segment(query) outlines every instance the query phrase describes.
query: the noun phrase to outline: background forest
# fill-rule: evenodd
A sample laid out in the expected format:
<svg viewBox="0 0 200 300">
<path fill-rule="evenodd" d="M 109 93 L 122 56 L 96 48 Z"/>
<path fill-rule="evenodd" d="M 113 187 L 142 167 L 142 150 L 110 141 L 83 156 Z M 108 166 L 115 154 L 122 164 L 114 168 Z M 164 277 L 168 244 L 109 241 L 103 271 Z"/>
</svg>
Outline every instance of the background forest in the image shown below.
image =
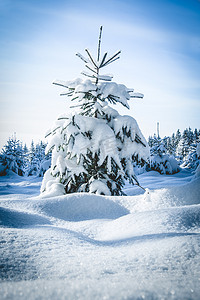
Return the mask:
<svg viewBox="0 0 200 300">
<path fill-rule="evenodd" d="M 192 130 L 189 126 L 182 133 L 179 129 L 169 137 L 160 138 L 159 133 L 149 137 L 148 139 L 148 143 L 150 147 L 150 158 L 148 163 L 143 166 L 135 166 L 135 170 L 136 174 L 147 171 L 155 170 L 162 174 L 172 174 L 178 172 L 182 168 L 187 168 L 196 170 L 199 164 L 200 154 L 200 130 L 196 129 Z M 38 143 L 32 142 L 29 148 L 21 141 L 17 139 L 16 134 L 10 138 L 1 150 L 0 157 L 0 176 L 4 176 L 11 171 L 21 176 L 35 176 L 42 177 L 51 164 L 51 153 L 45 153 L 46 143 L 42 141 Z"/>
</svg>

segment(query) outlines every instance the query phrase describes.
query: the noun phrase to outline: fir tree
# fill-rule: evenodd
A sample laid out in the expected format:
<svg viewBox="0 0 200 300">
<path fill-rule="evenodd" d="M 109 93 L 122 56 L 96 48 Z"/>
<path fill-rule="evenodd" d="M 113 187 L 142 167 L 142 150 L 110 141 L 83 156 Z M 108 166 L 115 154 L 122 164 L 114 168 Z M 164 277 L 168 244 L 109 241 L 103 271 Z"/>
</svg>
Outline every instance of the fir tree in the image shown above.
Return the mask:
<svg viewBox="0 0 200 300">
<path fill-rule="evenodd" d="M 42 177 L 46 171 L 50 168 L 51 164 L 51 153 L 45 154 L 46 144 L 41 141 L 41 142 L 36 145 L 36 154 L 38 162 L 38 169 L 37 176 Z"/>
<path fill-rule="evenodd" d="M 188 128 L 190 129 L 186 129 L 183 134 L 182 140 L 182 144 L 179 146 L 179 150 L 181 150 L 182 154 L 182 163 L 181 167 L 185 167 L 190 169 L 194 169 L 195 170 L 199 164 L 198 153 L 197 148 L 199 147 L 198 144 L 198 139 L 196 133 L 197 135 L 197 130 L 193 132 L 192 131 L 190 127 Z"/>
<path fill-rule="evenodd" d="M 200 131 L 198 131 L 195 127 L 194 134 L 194 141 L 196 144 L 200 142 Z"/>
<path fill-rule="evenodd" d="M 154 139 L 151 135 L 150 137 L 149 135 L 148 142 L 149 147 L 152 147 L 154 143 Z"/>
<path fill-rule="evenodd" d="M 30 176 L 39 176 L 39 177 L 43 176 L 46 171 L 50 166 L 50 154 L 46 155 L 45 156 L 45 152 L 46 144 L 45 144 L 41 141 L 42 142 L 38 143 L 35 145 L 33 141 L 32 141 L 29 153 L 29 159 L 27 167 L 27 175 Z"/>
<path fill-rule="evenodd" d="M 193 144 L 194 140 L 194 134 L 190 127 L 189 127 L 187 135 L 188 143 L 189 146 Z"/>
<path fill-rule="evenodd" d="M 197 166 L 198 168 L 199 162 L 197 150 L 197 144 L 192 144 L 189 149 L 189 151 L 185 158 L 184 159 L 184 160 L 181 166 L 183 168 L 187 168 L 191 169 L 196 170 Z"/>
<path fill-rule="evenodd" d="M 1 163 L 4 167 L 4 172 L 2 172 L 2 175 L 6 175 L 7 172 L 8 174 L 8 171 L 12 171 L 17 174 L 21 176 L 25 175 L 24 174 L 24 158 L 22 144 L 19 140 L 16 139 L 16 135 L 14 135 L 14 137 L 8 139 L 7 144 L 4 146 L 0 155 L 0 161 Z"/>
<path fill-rule="evenodd" d="M 178 129 L 175 136 L 175 143 L 176 149 L 181 139 L 181 133 L 179 129 Z"/>
<path fill-rule="evenodd" d="M 182 136 L 177 146 L 177 148 L 176 153 L 179 158 L 180 161 L 183 162 L 189 153 L 190 151 L 190 147 L 192 143 L 193 139 L 193 134 L 190 128 L 188 129 L 186 128 L 183 132 Z"/>
<path fill-rule="evenodd" d="M 33 140 L 32 140 L 29 153 L 29 159 L 30 163 L 34 160 L 35 154 L 35 145 Z"/>
<path fill-rule="evenodd" d="M 134 173 L 133 162 L 142 163 L 147 159 L 149 152 L 147 143 L 140 130 L 135 120 L 129 116 L 122 116 L 114 109 L 109 105 L 120 103 L 129 109 L 128 101 L 132 98 L 143 98 L 143 94 L 135 93 L 133 89 L 129 89 L 124 85 L 112 82 L 112 75 L 100 75 L 100 70 L 118 59 L 121 52 L 120 50 L 110 57 L 106 53 L 101 57 L 101 44 L 102 26 L 100 31 L 97 55 L 97 59 L 94 59 L 90 51 L 86 49 L 87 58 L 78 53 L 77 55 L 85 64 L 88 71 L 84 71 L 82 74 L 90 79 L 83 80 L 79 78 L 73 81 L 66 82 L 58 81 L 53 83 L 63 87 L 67 90 L 60 94 L 69 96 L 77 110 L 74 114 L 63 115 L 59 117 L 55 125 L 49 133 L 50 138 L 47 147 L 47 152 L 52 150 L 52 161 L 51 168 L 45 174 L 42 186 L 41 191 L 52 191 L 56 189 L 60 189 L 60 193 L 84 192 L 90 192 L 100 194 L 121 195 L 125 180 L 128 179 L 130 183 L 139 185 L 138 181 Z"/>
<path fill-rule="evenodd" d="M 23 157 L 24 171 L 24 175 L 27 176 L 29 165 L 29 151 L 27 146 L 25 142 L 25 144 L 23 148 Z"/>
<path fill-rule="evenodd" d="M 171 139 L 171 148 L 172 150 L 171 151 L 173 152 L 169 153 L 175 156 L 176 150 L 176 138 L 174 133 L 173 132 Z"/>
<path fill-rule="evenodd" d="M 166 148 L 169 144 L 169 139 L 165 137 L 164 139 L 160 139 L 162 138 L 154 136 L 154 140 L 153 145 L 150 150 L 151 155 L 150 158 L 149 164 L 147 166 L 147 170 L 153 170 L 157 171 L 161 174 L 173 174 L 178 172 L 179 170 L 178 163 L 174 157 L 173 155 L 168 155 L 167 152 L 167 148 Z"/>
<path fill-rule="evenodd" d="M 38 170 L 38 159 L 36 153 L 36 148 L 33 140 L 32 140 L 29 152 L 29 159 L 28 170 L 27 175 L 30 176 L 34 175 L 37 176 Z"/>
<path fill-rule="evenodd" d="M 185 167 L 193 169 L 195 169 L 197 165 L 196 163 L 198 160 L 196 152 L 197 146 L 200 141 L 200 131 L 196 128 L 193 132 L 190 127 L 184 130 L 182 135 L 179 129 L 177 130 L 176 135 L 174 132 L 171 137 L 165 137 L 162 142 L 164 142 L 164 146 L 166 151 L 166 154 L 170 155 L 178 160 L 179 164 L 181 167 Z M 151 148 L 151 152 L 152 154 L 152 149 L 156 146 L 157 140 L 157 138 L 155 134 L 154 137 L 149 136 L 149 144 Z"/>
</svg>

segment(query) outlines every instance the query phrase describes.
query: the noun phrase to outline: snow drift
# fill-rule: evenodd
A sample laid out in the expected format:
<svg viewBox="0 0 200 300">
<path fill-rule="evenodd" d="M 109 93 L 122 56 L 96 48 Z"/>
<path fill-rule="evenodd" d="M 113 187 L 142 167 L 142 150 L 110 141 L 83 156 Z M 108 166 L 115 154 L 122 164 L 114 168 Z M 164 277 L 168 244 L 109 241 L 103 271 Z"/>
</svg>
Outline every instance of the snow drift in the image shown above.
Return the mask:
<svg viewBox="0 0 200 300">
<path fill-rule="evenodd" d="M 19 182 L 18 177 L 10 177 L 2 179 L 1 188 L 5 192 L 0 196 L 1 244 L 2 248 L 1 259 L 1 299 L 136 299 L 185 299 L 198 300 L 200 292 L 199 284 L 200 272 L 199 266 L 200 254 L 200 177 L 196 178 L 185 170 L 175 175 L 165 176 L 152 172 L 139 175 L 140 181 L 148 187 L 146 194 L 141 194 L 136 187 L 132 187 L 132 197 L 130 186 L 126 186 L 130 196 L 102 196 L 80 193 L 47 198 L 39 196 L 34 196 L 37 188 L 39 194 L 40 182 L 35 180 Z"/>
</svg>

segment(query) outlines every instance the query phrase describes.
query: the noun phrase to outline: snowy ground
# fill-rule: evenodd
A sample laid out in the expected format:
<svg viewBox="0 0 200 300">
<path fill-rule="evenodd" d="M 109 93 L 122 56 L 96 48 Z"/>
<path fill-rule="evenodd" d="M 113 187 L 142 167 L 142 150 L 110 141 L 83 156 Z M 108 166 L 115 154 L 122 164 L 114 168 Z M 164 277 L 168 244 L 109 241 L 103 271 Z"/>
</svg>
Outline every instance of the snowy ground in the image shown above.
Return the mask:
<svg viewBox="0 0 200 300">
<path fill-rule="evenodd" d="M 200 299 L 200 178 L 196 178 L 186 169 L 175 175 L 166 176 L 153 172 L 146 173 L 139 176 L 140 184 L 150 189 L 150 194 L 144 193 L 139 188 L 127 185 L 125 191 L 129 195 L 125 197 L 109 197 L 84 194 L 76 194 L 42 199 L 38 197 L 41 180 L 37 178 L 27 179 L 14 176 L 0 178 L 0 205 L 1 245 L 0 265 L 1 279 L 0 299 L 134 299 L 178 299 L 183 300 Z"/>
</svg>

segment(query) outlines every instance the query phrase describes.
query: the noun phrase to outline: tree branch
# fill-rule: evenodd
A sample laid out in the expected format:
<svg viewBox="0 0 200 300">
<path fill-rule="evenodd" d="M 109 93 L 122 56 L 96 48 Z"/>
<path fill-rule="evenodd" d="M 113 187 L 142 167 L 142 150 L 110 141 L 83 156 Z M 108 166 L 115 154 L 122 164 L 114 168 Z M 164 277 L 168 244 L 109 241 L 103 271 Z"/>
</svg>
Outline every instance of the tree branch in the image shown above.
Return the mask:
<svg viewBox="0 0 200 300">
<path fill-rule="evenodd" d="M 103 28 L 101 25 L 100 30 L 99 39 L 98 48 L 98 52 L 97 61 L 99 61 L 100 57 L 100 50 L 101 42 L 102 28 Z"/>
<path fill-rule="evenodd" d="M 89 57 L 93 65 L 97 68 L 97 66 L 94 59 L 93 58 L 88 49 L 85 49 L 85 50 Z"/>
</svg>

